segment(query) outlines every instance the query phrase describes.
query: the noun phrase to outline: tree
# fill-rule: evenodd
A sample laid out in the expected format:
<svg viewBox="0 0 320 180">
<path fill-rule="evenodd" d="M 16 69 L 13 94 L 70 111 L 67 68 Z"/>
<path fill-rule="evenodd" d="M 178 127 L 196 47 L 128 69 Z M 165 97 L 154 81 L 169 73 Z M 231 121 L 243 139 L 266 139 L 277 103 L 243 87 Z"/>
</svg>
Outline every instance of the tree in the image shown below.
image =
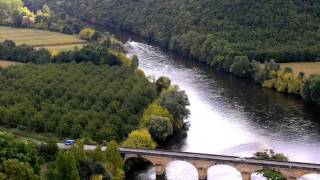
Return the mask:
<svg viewBox="0 0 320 180">
<path fill-rule="evenodd" d="M 40 168 L 39 167 L 39 163 L 38 158 L 35 147 L 33 145 L 29 144 L 17 139 L 12 135 L 11 134 L 3 133 L 0 132 L 0 157 L 1 155 L 0 161 L 0 165 L 4 160 L 9 159 L 16 159 L 24 163 L 29 163 L 27 164 L 31 165 L 34 170 L 34 172 L 38 172 Z"/>
<path fill-rule="evenodd" d="M 73 153 L 69 151 L 67 151 L 59 153 L 58 158 L 57 156 L 56 167 L 55 171 L 56 173 L 56 179 L 73 180 L 80 180 L 80 178 L 77 167 L 77 163 Z"/>
<path fill-rule="evenodd" d="M 123 159 L 119 151 L 119 147 L 117 143 L 115 141 L 111 141 L 108 145 L 105 152 L 105 160 L 107 169 L 110 170 L 110 171 L 113 176 L 115 180 L 119 180 L 123 179 L 124 175 L 123 169 L 124 165 Z"/>
<path fill-rule="evenodd" d="M 234 59 L 233 63 L 230 68 L 230 72 L 239 77 L 248 77 L 251 73 L 251 64 L 247 56 L 236 56 Z"/>
<path fill-rule="evenodd" d="M 150 149 L 155 149 L 157 145 L 156 144 L 153 140 L 150 134 L 147 129 L 140 129 L 142 130 L 137 130 L 130 133 L 127 139 L 123 142 L 123 146 L 126 147 L 133 148 Z"/>
<path fill-rule="evenodd" d="M 178 87 L 172 87 L 166 91 L 162 92 L 158 101 L 160 105 L 168 110 L 173 115 L 174 123 L 173 122 L 174 128 L 182 128 L 184 123 L 184 119 L 188 117 L 190 113 L 186 106 L 189 106 L 190 104 L 189 100 L 185 92 L 178 89 Z"/>
<path fill-rule="evenodd" d="M 143 116 L 141 120 L 141 124 L 142 126 L 146 126 L 149 122 L 150 119 L 155 116 L 160 117 L 164 117 L 169 119 L 172 123 L 174 122 L 173 117 L 170 112 L 166 109 L 162 107 L 156 103 L 155 102 L 151 104 L 144 110 Z"/>
<path fill-rule="evenodd" d="M 161 76 L 163 77 L 158 78 L 156 82 L 158 93 L 162 93 L 161 92 L 164 88 L 165 90 L 169 88 L 171 85 L 171 80 L 169 78 L 165 77 Z"/>
<path fill-rule="evenodd" d="M 20 162 L 19 160 L 15 159 L 9 159 L 3 162 L 3 172 L 5 175 L 7 180 L 33 180 L 38 179 L 37 175 L 34 172 L 32 168 L 28 163 Z"/>
<path fill-rule="evenodd" d="M 84 28 L 84 29 L 80 31 L 79 36 L 80 34 L 80 38 L 90 41 L 93 40 L 93 36 L 95 35 L 95 30 L 91 28 Z"/>
<path fill-rule="evenodd" d="M 302 95 L 304 99 L 310 102 L 312 102 L 318 105 L 320 105 L 320 75 L 311 75 L 304 83 L 302 87 Z"/>
<path fill-rule="evenodd" d="M 173 127 L 171 121 L 168 119 L 170 118 L 153 116 L 154 117 L 150 117 L 150 119 L 148 122 L 147 126 L 149 131 L 153 138 L 154 139 L 157 141 L 162 141 L 166 140 L 167 137 L 173 134 Z"/>
<path fill-rule="evenodd" d="M 46 161 L 54 161 L 56 157 L 58 151 L 58 147 L 56 142 L 54 141 L 49 141 L 49 142 L 45 144 L 41 144 L 38 148 L 39 155 L 43 157 Z"/>
</svg>

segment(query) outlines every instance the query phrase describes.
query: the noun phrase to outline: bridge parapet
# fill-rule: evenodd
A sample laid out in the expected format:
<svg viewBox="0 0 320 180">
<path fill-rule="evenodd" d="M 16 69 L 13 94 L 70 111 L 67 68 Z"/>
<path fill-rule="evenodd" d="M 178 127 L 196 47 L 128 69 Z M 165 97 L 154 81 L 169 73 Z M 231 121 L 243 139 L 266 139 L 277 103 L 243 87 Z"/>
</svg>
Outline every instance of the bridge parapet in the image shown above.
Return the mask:
<svg viewBox="0 0 320 180">
<path fill-rule="evenodd" d="M 203 180 L 207 178 L 207 172 L 210 167 L 217 165 L 227 165 L 235 168 L 242 176 L 243 180 L 251 180 L 251 175 L 256 172 L 265 168 L 272 169 L 281 173 L 290 180 L 296 180 L 300 177 L 306 174 L 316 174 L 320 172 L 320 165 L 318 164 L 303 163 L 291 162 L 286 162 L 268 161 L 252 159 L 241 159 L 237 157 L 229 156 L 212 155 L 204 154 L 191 153 L 179 152 L 157 151 L 151 150 L 139 150 L 138 149 L 136 153 L 135 150 L 122 148 L 123 152 L 126 156 L 125 160 L 129 157 L 138 157 L 143 158 L 149 160 L 153 164 L 156 169 L 157 175 L 164 175 L 167 166 L 169 162 L 178 160 L 187 162 L 193 165 L 197 169 L 198 175 L 200 180 Z"/>
<path fill-rule="evenodd" d="M 243 180 L 250 180 L 252 174 L 256 172 L 265 168 L 272 169 L 279 172 L 285 176 L 289 180 L 296 180 L 302 176 L 308 174 L 320 174 L 320 164 L 303 163 L 295 162 L 288 162 L 270 161 L 251 159 L 242 159 L 238 157 L 206 154 L 195 153 L 179 152 L 175 152 L 156 150 L 135 149 L 127 148 L 119 148 L 120 152 L 125 155 L 124 158 L 125 161 L 130 158 L 142 158 L 146 159 L 152 163 L 156 169 L 157 175 L 164 175 L 167 166 L 169 162 L 178 160 L 185 161 L 193 165 L 198 171 L 199 179 L 206 179 L 208 169 L 213 166 L 218 165 L 227 165 L 235 168 L 241 173 Z M 92 151 L 96 149 L 96 146 L 85 145 L 84 148 L 85 151 Z M 60 143 L 58 143 L 59 149 L 67 149 L 71 147 Z M 102 147 L 102 151 L 106 149 L 106 147 Z"/>
</svg>

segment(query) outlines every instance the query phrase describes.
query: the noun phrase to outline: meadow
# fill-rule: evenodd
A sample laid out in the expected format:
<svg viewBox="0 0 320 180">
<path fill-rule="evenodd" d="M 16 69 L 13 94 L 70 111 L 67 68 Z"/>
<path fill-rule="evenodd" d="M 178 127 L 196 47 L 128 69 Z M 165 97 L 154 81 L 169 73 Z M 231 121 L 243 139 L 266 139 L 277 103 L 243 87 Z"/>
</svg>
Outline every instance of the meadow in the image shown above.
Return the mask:
<svg viewBox="0 0 320 180">
<path fill-rule="evenodd" d="M 298 63 L 281 63 L 280 65 L 282 69 L 286 67 L 288 67 L 292 68 L 293 72 L 296 73 L 302 72 L 307 76 L 309 76 L 313 74 L 320 74 L 320 62 L 300 62 Z"/>
<path fill-rule="evenodd" d="M 76 36 L 72 35 L 68 35 L 61 33 L 53 32 L 42 30 L 31 29 L 21 28 L 16 28 L 4 26 L 0 26 L 0 42 L 4 41 L 5 40 L 11 40 L 15 41 L 17 45 L 27 44 L 36 48 L 40 48 L 43 47 L 48 49 L 51 51 L 56 51 L 69 50 L 74 48 L 75 47 L 81 48 L 86 42 L 87 41 L 82 40 Z"/>
</svg>

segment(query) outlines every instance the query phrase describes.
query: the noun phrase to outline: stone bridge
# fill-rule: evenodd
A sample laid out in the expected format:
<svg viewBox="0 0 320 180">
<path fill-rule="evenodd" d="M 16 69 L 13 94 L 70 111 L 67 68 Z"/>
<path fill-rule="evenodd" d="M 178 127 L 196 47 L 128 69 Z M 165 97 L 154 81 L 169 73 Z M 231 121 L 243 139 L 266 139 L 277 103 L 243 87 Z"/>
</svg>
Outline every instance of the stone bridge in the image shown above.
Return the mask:
<svg viewBox="0 0 320 180">
<path fill-rule="evenodd" d="M 243 180 L 250 180 L 252 174 L 258 171 L 266 168 L 274 170 L 281 173 L 283 175 L 289 180 L 297 180 L 302 176 L 308 174 L 320 174 L 320 164 L 316 164 L 295 162 L 288 162 L 272 161 L 260 160 L 249 158 L 241 158 L 233 156 L 227 156 L 197 153 L 179 152 L 156 150 L 135 149 L 129 148 L 119 148 L 120 152 L 124 157 L 124 161 L 125 161 L 131 158 L 141 158 L 150 161 L 156 169 L 157 176 L 161 176 L 165 174 L 165 170 L 168 164 L 173 161 L 183 161 L 187 162 L 191 164 L 197 169 L 199 178 L 201 180 L 207 179 L 207 172 L 210 167 L 217 165 L 226 165 L 230 166 L 234 168 L 240 172 Z M 96 146 L 89 145 L 85 145 L 84 148 L 85 151 L 92 151 L 96 149 Z M 71 146 L 67 146 L 61 143 L 57 143 L 58 147 L 61 149 L 67 149 Z M 107 147 L 102 147 L 103 152 Z"/>
<path fill-rule="evenodd" d="M 156 169 L 157 176 L 161 176 L 165 174 L 165 168 L 169 162 L 178 160 L 187 162 L 193 165 L 197 169 L 199 178 L 201 180 L 207 179 L 207 172 L 210 167 L 217 165 L 226 165 L 231 166 L 238 170 L 241 174 L 243 180 L 250 180 L 252 174 L 262 169 L 267 168 L 274 170 L 281 173 L 289 180 L 296 180 L 300 177 L 307 174 L 320 174 L 320 164 L 303 163 L 293 162 L 287 162 L 271 161 L 259 160 L 248 158 L 244 159 L 239 157 L 205 154 L 194 153 L 180 152 L 176 152 L 153 150 L 132 149 L 128 148 L 120 148 L 120 152 L 124 155 L 124 160 L 132 158 L 142 158 L 147 160 L 151 162 Z"/>
</svg>

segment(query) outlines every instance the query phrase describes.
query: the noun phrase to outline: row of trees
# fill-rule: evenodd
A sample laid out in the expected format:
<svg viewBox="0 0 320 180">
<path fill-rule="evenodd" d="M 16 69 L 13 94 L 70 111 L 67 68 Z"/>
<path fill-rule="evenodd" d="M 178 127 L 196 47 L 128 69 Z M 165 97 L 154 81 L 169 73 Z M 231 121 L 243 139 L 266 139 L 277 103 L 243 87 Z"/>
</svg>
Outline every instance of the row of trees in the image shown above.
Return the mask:
<svg viewBox="0 0 320 180">
<path fill-rule="evenodd" d="M 19 62 L 24 63 L 43 64 L 48 63 L 68 63 L 72 62 L 79 63 L 83 62 L 86 63 L 90 62 L 96 64 L 120 65 L 123 64 L 130 64 L 131 61 L 121 52 L 116 51 L 111 49 L 113 47 L 110 42 L 108 45 L 108 39 L 104 39 L 106 40 L 99 43 L 91 43 L 87 45 L 80 49 L 75 48 L 75 49 L 68 51 L 63 51 L 57 54 L 52 55 L 48 50 L 43 48 L 37 49 L 27 45 L 21 45 L 17 46 L 13 41 L 9 40 L 5 40 L 4 42 L 0 42 L 0 59 Z M 118 50 L 121 50 L 121 46 L 122 45 L 118 44 L 119 46 Z"/>
<path fill-rule="evenodd" d="M 256 82 L 267 88 L 271 88 L 276 90 L 279 92 L 293 94 L 301 96 L 305 101 L 312 102 L 318 106 L 320 103 L 320 93 L 319 95 L 320 84 L 319 75 L 305 76 L 303 72 L 296 73 L 290 68 L 285 68 L 281 69 L 279 64 L 278 64 L 273 60 L 262 63 L 255 61 L 250 61 L 247 56 L 237 56 L 233 58 L 230 56 L 219 56 L 210 61 L 210 66 L 218 70 L 222 70 L 230 73 L 238 77 L 244 77 L 253 79 Z"/>
</svg>

